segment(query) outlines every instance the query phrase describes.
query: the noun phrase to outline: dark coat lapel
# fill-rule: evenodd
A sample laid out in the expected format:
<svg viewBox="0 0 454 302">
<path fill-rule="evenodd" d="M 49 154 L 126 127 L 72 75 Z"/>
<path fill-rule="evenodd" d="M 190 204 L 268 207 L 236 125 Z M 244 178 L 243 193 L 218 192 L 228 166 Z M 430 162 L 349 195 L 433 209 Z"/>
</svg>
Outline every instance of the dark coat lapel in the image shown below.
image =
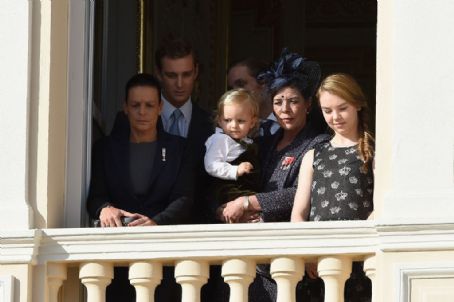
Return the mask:
<svg viewBox="0 0 454 302">
<path fill-rule="evenodd" d="M 198 105 L 193 104 L 193 107 L 191 119 L 188 131 L 187 139 L 190 140 L 194 139 L 193 138 L 197 133 L 200 126 L 201 119 L 199 109 L 197 106 Z"/>
<path fill-rule="evenodd" d="M 282 161 L 287 157 L 294 157 L 295 160 L 291 167 L 286 171 L 285 176 L 284 182 L 286 182 L 292 173 L 296 162 L 301 161 L 301 157 L 303 157 L 308 146 L 312 140 L 315 135 L 309 125 L 306 125 L 298 134 L 292 142 L 280 152 L 284 152 L 285 155 L 281 158 L 277 168 L 280 169 L 282 168 Z M 264 147 L 269 144 L 271 146 L 262 158 L 264 164 L 272 161 L 273 156 L 275 156 L 276 149 L 277 145 L 283 134 L 283 130 L 279 129 L 273 136 L 264 138 Z"/>
<path fill-rule="evenodd" d="M 213 132 L 214 128 L 211 122 L 209 113 L 206 112 L 200 108 L 197 104 L 193 103 L 193 105 L 191 121 L 189 126 L 187 139 L 193 141 L 196 137 L 200 137 L 205 141 L 209 135 Z"/>
<path fill-rule="evenodd" d="M 112 153 L 113 162 L 117 167 L 117 169 L 113 168 L 118 177 L 118 182 L 119 180 L 118 186 L 123 188 L 127 193 L 127 195 L 134 196 L 132 191 L 132 187 L 129 168 L 130 164 L 129 149 L 129 141 L 123 140 L 111 139 L 112 146 L 110 149 Z M 109 171 L 110 169 L 106 170 Z"/>
</svg>

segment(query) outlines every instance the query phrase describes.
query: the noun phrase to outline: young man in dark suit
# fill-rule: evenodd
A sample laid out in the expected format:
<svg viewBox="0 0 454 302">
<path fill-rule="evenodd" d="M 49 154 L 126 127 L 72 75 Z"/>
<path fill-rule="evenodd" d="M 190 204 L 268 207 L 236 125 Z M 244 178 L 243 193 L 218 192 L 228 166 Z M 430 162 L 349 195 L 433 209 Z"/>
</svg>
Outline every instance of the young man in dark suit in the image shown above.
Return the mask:
<svg viewBox="0 0 454 302">
<path fill-rule="evenodd" d="M 197 171 L 197 181 L 195 189 L 194 208 L 191 223 L 204 223 L 211 222 L 213 218 L 207 210 L 204 188 L 207 176 L 203 166 L 203 157 L 205 153 L 205 142 L 209 136 L 214 132 L 214 126 L 210 114 L 204 110 L 193 101 L 191 97 L 198 74 L 198 63 L 194 50 L 189 42 L 179 38 L 168 38 L 162 42 L 155 55 L 155 62 L 157 69 L 157 76 L 161 83 L 162 87 L 162 91 L 163 109 L 161 113 L 161 120 L 163 128 L 166 132 L 186 138 L 186 157 L 194 159 Z"/>
<path fill-rule="evenodd" d="M 196 175 L 194 194 L 194 203 L 190 223 L 211 223 L 215 218 L 209 210 L 207 203 L 205 191 L 208 176 L 204 169 L 203 160 L 205 152 L 205 143 L 207 139 L 214 131 L 214 126 L 210 114 L 196 104 L 191 97 L 198 74 L 198 63 L 194 50 L 189 42 L 178 38 L 168 38 L 162 42 L 155 54 L 156 74 L 162 85 L 162 95 L 163 105 L 161 116 L 162 127 L 166 132 L 186 138 L 186 147 L 184 151 L 186 159 L 193 161 Z M 171 281 L 164 285 L 168 289 L 173 287 L 175 292 L 179 292 L 179 287 Z M 157 297 L 162 296 L 168 296 L 169 290 L 161 291 L 159 286 L 156 293 Z M 167 297 L 168 301 L 180 301 L 178 294 L 173 297 Z M 173 274 L 173 268 L 166 267 L 164 273 Z"/>
</svg>

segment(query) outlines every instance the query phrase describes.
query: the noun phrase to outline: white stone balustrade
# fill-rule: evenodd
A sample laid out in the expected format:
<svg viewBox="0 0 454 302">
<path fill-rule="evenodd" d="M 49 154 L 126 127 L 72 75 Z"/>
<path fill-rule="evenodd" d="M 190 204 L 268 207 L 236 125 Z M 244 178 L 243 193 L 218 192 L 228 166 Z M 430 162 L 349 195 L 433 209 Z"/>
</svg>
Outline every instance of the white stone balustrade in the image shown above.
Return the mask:
<svg viewBox="0 0 454 302">
<path fill-rule="evenodd" d="M 147 262 L 135 262 L 130 265 L 129 270 L 129 279 L 131 284 L 135 287 L 136 293 L 136 302 L 154 302 L 154 292 L 156 287 L 160 284 L 162 277 L 162 264 L 155 262 Z"/>
<path fill-rule="evenodd" d="M 270 273 L 277 285 L 277 302 L 296 302 L 295 290 L 297 283 L 303 278 L 305 263 L 303 256 L 290 256 L 288 257 L 278 257 L 271 260 Z M 352 258 L 348 256 L 328 256 L 320 257 L 318 263 L 318 272 L 325 284 L 325 302 L 339 302 L 343 301 L 345 283 L 351 274 Z M 229 302 L 248 302 L 248 288 L 256 276 L 256 262 L 248 257 L 243 259 L 239 258 L 224 260 L 222 267 L 222 276 L 230 288 Z M 199 302 L 201 289 L 209 277 L 209 262 L 205 260 L 182 260 L 175 263 L 175 279 L 182 287 L 182 302 Z M 136 302 L 153 302 L 155 288 L 160 284 L 162 277 L 162 264 L 158 261 L 135 261 L 129 265 L 129 280 L 136 289 L 137 297 Z M 113 264 L 93 263 L 81 264 L 80 275 L 81 282 L 87 287 L 88 297 L 87 302 L 104 301 L 106 287 L 111 281 L 113 268 Z M 48 281 L 51 294 L 51 301 L 57 301 L 59 287 L 66 278 L 66 268 L 64 264 L 49 264 Z M 373 286 L 375 279 L 375 255 L 368 255 L 365 259 L 364 270 L 371 279 Z"/>
<path fill-rule="evenodd" d="M 374 290 L 375 269 L 375 256 L 378 244 L 386 244 L 386 248 L 390 248 L 394 241 L 377 241 L 377 230 L 370 221 L 361 222 L 349 222 L 268 224 L 218 225 L 203 226 L 197 225 L 124 228 L 49 229 L 41 230 L 38 238 L 34 232 L 20 233 L 22 237 L 18 238 L 18 234 L 3 232 L 2 244 L 3 260 L 15 263 L 32 259 L 33 263 L 47 266 L 47 278 L 49 301 L 57 301 L 60 285 L 66 278 L 66 269 L 68 265 L 79 265 L 79 280 L 73 280 L 71 286 L 77 286 L 81 283 L 87 288 L 87 302 L 105 301 L 105 292 L 113 277 L 113 267 L 117 265 L 129 265 L 129 280 L 136 289 L 138 302 L 153 301 L 155 289 L 162 279 L 162 266 L 175 264 L 175 279 L 182 287 L 182 302 L 200 302 L 200 290 L 209 278 L 209 266 L 222 264 L 222 276 L 231 289 L 230 302 L 248 302 L 248 289 L 255 276 L 256 263 L 269 263 L 271 276 L 275 279 L 278 287 L 278 301 L 295 301 L 295 286 L 304 274 L 305 261 L 319 260 L 318 268 L 319 274 L 325 281 L 325 293 L 326 301 L 343 301 L 344 284 L 350 273 L 352 260 L 365 260 L 364 269 L 372 281 Z M 437 240 L 442 236 L 454 236 L 454 223 L 452 232 L 437 233 Z M 403 244 L 401 238 L 399 248 L 412 248 Z M 32 242 L 39 245 L 39 249 L 29 247 Z M 33 257 L 26 256 L 31 252 L 37 252 Z M 388 230 L 385 239 L 391 238 Z M 402 236 L 402 229 L 395 235 Z M 414 245 L 412 237 L 408 244 Z"/>
<path fill-rule="evenodd" d="M 67 277 L 67 268 L 65 263 L 50 263 L 47 267 L 47 278 L 48 288 L 49 302 L 58 302 L 58 293 L 60 288 L 64 281 Z"/>
<path fill-rule="evenodd" d="M 372 288 L 372 298 L 371 302 L 375 302 L 376 300 L 376 273 L 376 256 L 374 255 L 369 255 L 371 256 L 366 257 L 364 261 L 364 271 L 366 276 L 371 280 Z"/>
<path fill-rule="evenodd" d="M 296 284 L 301 280 L 304 274 L 304 262 L 302 258 L 298 257 L 280 257 L 272 260 L 271 264 L 270 271 L 272 277 L 276 282 L 278 291 L 277 292 L 277 302 L 294 302 L 296 298 L 295 293 Z"/>
<path fill-rule="evenodd" d="M 318 272 L 319 276 L 323 279 L 325 287 L 325 302 L 340 302 L 344 301 L 344 294 L 345 282 L 349 277 L 351 272 L 352 264 L 351 258 L 346 256 L 328 256 L 319 258 L 318 265 Z"/>
<path fill-rule="evenodd" d="M 89 262 L 81 264 L 79 273 L 79 277 L 87 289 L 87 302 L 101 302 L 105 301 L 105 293 L 106 287 L 110 284 L 113 277 L 113 267 L 112 263 Z"/>
<path fill-rule="evenodd" d="M 200 290 L 203 285 L 208 282 L 209 272 L 209 264 L 205 261 L 184 260 L 176 263 L 175 268 L 175 276 L 177 283 L 181 284 L 182 290 L 182 302 L 200 302 Z"/>
<path fill-rule="evenodd" d="M 222 271 L 222 276 L 225 282 L 229 285 L 230 289 L 230 293 L 229 302 L 248 302 L 248 290 L 249 286 L 253 281 L 255 277 L 256 273 L 256 267 L 255 262 L 249 259 L 231 259 L 223 262 Z"/>
</svg>

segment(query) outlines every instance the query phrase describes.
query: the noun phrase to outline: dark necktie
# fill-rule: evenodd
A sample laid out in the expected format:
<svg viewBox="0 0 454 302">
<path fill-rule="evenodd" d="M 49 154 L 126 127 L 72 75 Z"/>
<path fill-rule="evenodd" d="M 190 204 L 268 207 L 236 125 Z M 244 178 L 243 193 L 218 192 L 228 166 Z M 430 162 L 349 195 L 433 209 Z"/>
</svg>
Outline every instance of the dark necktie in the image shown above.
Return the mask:
<svg viewBox="0 0 454 302">
<path fill-rule="evenodd" d="M 182 113 L 179 108 L 175 109 L 171 115 L 172 118 L 173 116 L 172 123 L 169 128 L 169 133 L 172 134 L 176 135 L 181 136 L 178 125 L 179 124 L 179 120 L 182 115 Z"/>
<path fill-rule="evenodd" d="M 264 136 L 268 136 L 272 135 L 271 132 L 271 128 L 274 122 L 273 120 L 268 119 L 261 123 L 260 127 L 262 130 L 262 135 Z"/>
</svg>

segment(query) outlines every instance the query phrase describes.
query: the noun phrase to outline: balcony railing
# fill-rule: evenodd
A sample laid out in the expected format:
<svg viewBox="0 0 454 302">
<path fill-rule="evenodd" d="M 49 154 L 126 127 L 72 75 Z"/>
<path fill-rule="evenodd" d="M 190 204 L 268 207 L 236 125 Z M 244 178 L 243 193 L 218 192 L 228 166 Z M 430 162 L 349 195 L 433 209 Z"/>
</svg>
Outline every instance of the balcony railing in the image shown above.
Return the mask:
<svg viewBox="0 0 454 302">
<path fill-rule="evenodd" d="M 380 225 L 372 221 L 343 221 L 339 222 L 273 223 L 224 225 L 190 225 L 124 228 L 92 228 L 1 231 L 0 246 L 0 265 L 25 264 L 41 268 L 35 270 L 33 281 L 39 280 L 47 286 L 47 294 L 43 296 L 34 296 L 33 301 L 58 301 L 58 293 L 70 267 L 79 267 L 79 280 L 87 289 L 87 302 L 104 301 L 106 285 L 110 284 L 115 266 L 129 266 L 129 278 L 137 293 L 137 301 L 152 301 L 154 290 L 162 278 L 162 266 L 167 265 L 175 266 L 175 278 L 182 288 L 182 302 L 200 301 L 200 289 L 208 280 L 209 265 L 222 265 L 222 276 L 230 288 L 230 301 L 247 301 L 248 287 L 255 277 L 255 264 L 271 264 L 271 274 L 278 286 L 278 301 L 294 301 L 295 285 L 304 276 L 304 263 L 317 262 L 319 275 L 325 282 L 325 301 L 343 301 L 344 284 L 350 273 L 352 261 L 364 261 L 364 270 L 372 282 L 373 300 L 376 293 L 375 275 L 376 271 L 375 256 L 377 252 L 399 252 L 449 250 L 454 250 L 454 223 L 401 224 Z"/>
</svg>

